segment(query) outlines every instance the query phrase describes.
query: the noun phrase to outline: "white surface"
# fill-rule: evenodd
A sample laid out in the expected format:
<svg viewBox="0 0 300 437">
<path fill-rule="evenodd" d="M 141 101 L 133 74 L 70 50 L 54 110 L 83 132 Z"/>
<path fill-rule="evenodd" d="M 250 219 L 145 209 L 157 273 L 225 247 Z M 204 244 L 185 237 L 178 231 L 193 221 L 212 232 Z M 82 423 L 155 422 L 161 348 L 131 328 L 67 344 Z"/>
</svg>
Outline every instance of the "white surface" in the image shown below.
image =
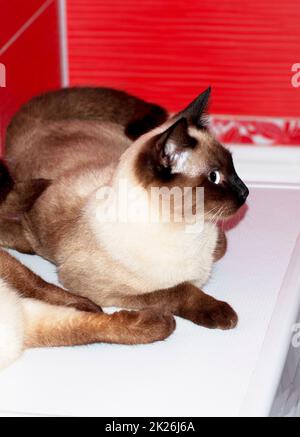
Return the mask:
<svg viewBox="0 0 300 437">
<path fill-rule="evenodd" d="M 261 414 L 267 415 L 270 411 L 270 407 L 274 399 L 277 388 L 273 381 L 279 381 L 288 352 L 291 345 L 292 327 L 296 320 L 300 304 L 300 235 L 297 240 L 287 269 L 281 286 L 276 305 L 271 318 L 265 338 L 258 363 L 252 377 L 249 389 L 242 411 L 242 413 L 249 415 L 256 415 L 257 411 L 261 411 Z M 272 371 L 268 368 L 272 362 Z"/>
<path fill-rule="evenodd" d="M 255 182 L 259 181 L 266 183 L 274 182 L 279 183 L 287 183 L 300 184 L 300 147 L 289 147 L 285 146 L 267 147 L 263 147 L 240 145 L 242 146 L 235 145 L 230 147 L 233 155 L 238 174 L 245 180 Z"/>
<path fill-rule="evenodd" d="M 271 413 L 271 417 L 300 417 L 300 347 L 295 347 L 291 344 L 285 365 L 272 408 Z M 297 323 L 300 325 L 300 312 L 297 319 Z"/>
<path fill-rule="evenodd" d="M 210 416 L 263 415 L 268 414 L 279 380 L 278 369 L 283 367 L 286 357 L 284 351 L 288 349 L 293 315 L 282 306 L 284 290 L 280 292 L 289 263 L 296 263 L 300 254 L 295 253 L 293 262 L 291 257 L 300 228 L 300 191 L 295 189 L 277 188 L 252 188 L 248 212 L 238 226 L 228 232 L 229 249 L 225 258 L 216 265 L 212 279 L 206 288 L 211 294 L 232 304 L 241 319 L 238 328 L 232 331 L 212 331 L 202 328 L 182 319 L 177 319 L 177 330 L 168 340 L 151 345 L 133 347 L 101 344 L 87 347 L 27 351 L 21 360 L 0 375 L 0 410 L 63 415 L 136 416 Z M 55 280 L 54 267 L 39 258 L 26 256 L 21 259 L 48 280 Z M 286 289 L 288 305 L 298 305 L 297 283 Z M 275 324 L 285 333 L 277 341 L 269 327 Z M 262 383 L 258 384 L 255 376 L 258 371 Z M 264 353 L 270 347 L 270 355 Z"/>
</svg>

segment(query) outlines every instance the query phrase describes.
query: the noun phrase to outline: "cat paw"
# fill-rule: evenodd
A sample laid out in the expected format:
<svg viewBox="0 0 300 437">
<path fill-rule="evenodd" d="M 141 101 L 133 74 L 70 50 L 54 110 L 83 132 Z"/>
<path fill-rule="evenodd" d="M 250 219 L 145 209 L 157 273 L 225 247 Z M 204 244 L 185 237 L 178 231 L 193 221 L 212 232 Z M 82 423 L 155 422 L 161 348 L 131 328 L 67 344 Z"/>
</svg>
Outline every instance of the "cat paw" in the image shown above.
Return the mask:
<svg viewBox="0 0 300 437">
<path fill-rule="evenodd" d="M 123 333 L 126 333 L 128 339 L 123 341 L 128 344 L 141 344 L 150 343 L 163 340 L 170 336 L 171 333 L 175 330 L 176 324 L 174 316 L 170 313 L 163 313 L 150 309 L 139 311 L 121 311 L 117 313 L 123 326 Z"/>
<path fill-rule="evenodd" d="M 225 330 L 232 329 L 236 327 L 238 322 L 238 317 L 235 311 L 231 307 L 230 305 L 225 302 L 220 301 L 216 301 L 205 306 L 198 311 L 193 318 L 194 322 L 202 326 L 212 329 L 220 329 Z"/>
</svg>

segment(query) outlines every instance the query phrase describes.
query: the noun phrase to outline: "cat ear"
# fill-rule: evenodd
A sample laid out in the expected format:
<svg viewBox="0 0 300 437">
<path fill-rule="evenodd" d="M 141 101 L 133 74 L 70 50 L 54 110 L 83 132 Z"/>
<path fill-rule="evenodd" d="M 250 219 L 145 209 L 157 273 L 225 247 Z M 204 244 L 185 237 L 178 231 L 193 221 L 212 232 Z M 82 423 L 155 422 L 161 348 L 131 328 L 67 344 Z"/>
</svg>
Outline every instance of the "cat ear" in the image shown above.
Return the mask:
<svg viewBox="0 0 300 437">
<path fill-rule="evenodd" d="M 211 94 L 211 87 L 209 87 L 194 100 L 182 111 L 178 114 L 182 117 L 186 117 L 189 122 L 195 126 L 199 128 L 206 127 L 207 123 L 207 111 Z"/>
<path fill-rule="evenodd" d="M 172 173 L 179 173 L 183 171 L 186 160 L 191 153 L 191 149 L 195 147 L 196 143 L 195 138 L 190 137 L 188 133 L 188 123 L 187 119 L 182 117 L 178 120 L 162 134 L 156 139 L 156 143 L 155 145 L 157 153 L 159 166 L 170 171 Z"/>
</svg>

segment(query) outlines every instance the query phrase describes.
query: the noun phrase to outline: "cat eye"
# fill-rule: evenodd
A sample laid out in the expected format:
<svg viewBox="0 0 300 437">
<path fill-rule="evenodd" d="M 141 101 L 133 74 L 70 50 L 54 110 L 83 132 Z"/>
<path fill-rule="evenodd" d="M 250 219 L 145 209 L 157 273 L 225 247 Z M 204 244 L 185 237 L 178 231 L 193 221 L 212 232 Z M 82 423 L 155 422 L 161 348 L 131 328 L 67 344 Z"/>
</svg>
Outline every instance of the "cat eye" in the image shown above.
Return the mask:
<svg viewBox="0 0 300 437">
<path fill-rule="evenodd" d="M 209 181 L 215 184 L 219 184 L 221 180 L 221 175 L 219 171 L 217 170 L 213 170 L 215 171 L 211 171 L 208 176 Z"/>
</svg>

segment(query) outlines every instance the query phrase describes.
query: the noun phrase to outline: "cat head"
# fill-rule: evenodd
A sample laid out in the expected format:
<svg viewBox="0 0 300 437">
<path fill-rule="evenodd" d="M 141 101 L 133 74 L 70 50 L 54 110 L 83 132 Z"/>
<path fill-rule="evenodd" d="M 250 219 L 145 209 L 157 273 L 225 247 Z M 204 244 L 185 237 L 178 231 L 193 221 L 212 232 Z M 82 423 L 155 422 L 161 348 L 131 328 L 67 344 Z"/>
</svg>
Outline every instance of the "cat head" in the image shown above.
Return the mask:
<svg viewBox="0 0 300 437">
<path fill-rule="evenodd" d="M 211 90 L 209 88 L 201 94 L 186 108 L 174 116 L 158 129 L 154 130 L 152 135 L 146 135 L 143 140 L 136 159 L 135 166 L 136 175 L 140 183 L 146 188 L 157 186 L 162 187 L 204 187 L 204 200 L 205 216 L 207 220 L 225 219 L 232 216 L 245 202 L 249 194 L 249 190 L 236 173 L 230 152 L 216 140 L 209 130 L 206 116 Z"/>
</svg>

